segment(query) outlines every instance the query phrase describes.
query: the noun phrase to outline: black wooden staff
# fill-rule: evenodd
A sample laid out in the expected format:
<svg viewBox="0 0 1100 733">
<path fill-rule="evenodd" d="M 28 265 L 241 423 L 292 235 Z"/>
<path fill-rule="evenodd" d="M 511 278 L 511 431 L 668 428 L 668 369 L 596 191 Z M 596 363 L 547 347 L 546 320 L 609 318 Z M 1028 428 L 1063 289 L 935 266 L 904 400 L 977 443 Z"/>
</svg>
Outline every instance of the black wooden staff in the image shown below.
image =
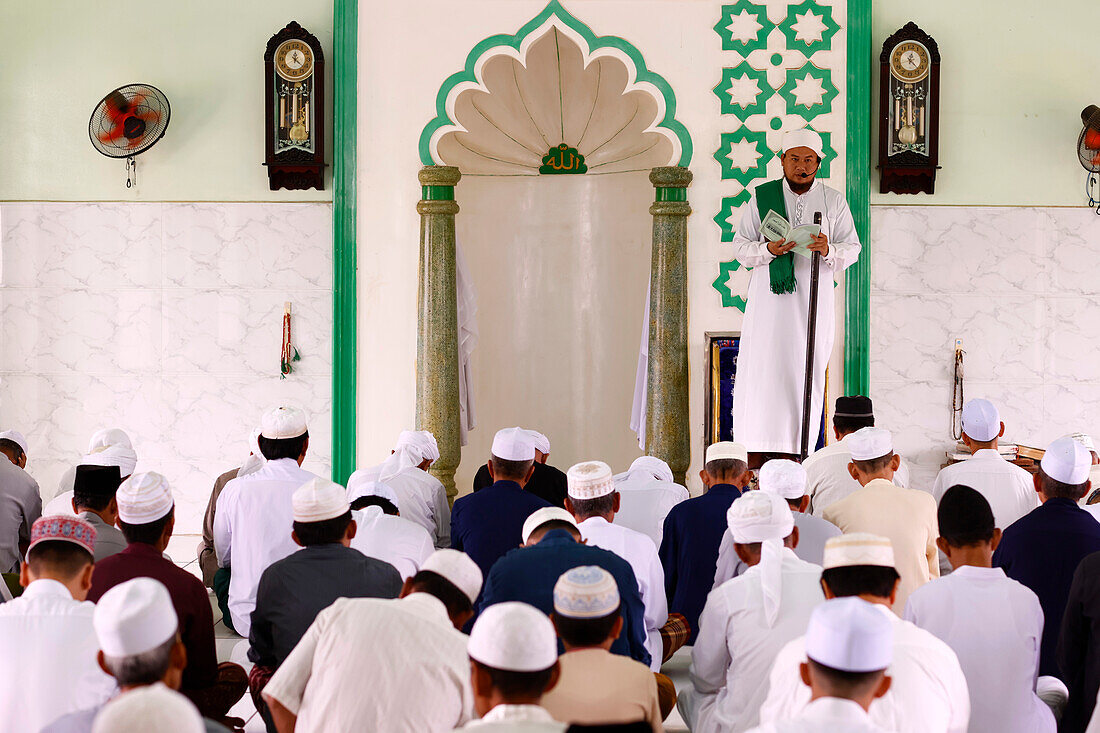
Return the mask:
<svg viewBox="0 0 1100 733">
<path fill-rule="evenodd" d="M 801 439 L 801 459 L 805 460 L 809 454 L 809 440 L 813 383 L 813 370 L 815 351 L 817 307 L 819 284 L 819 266 L 821 255 L 819 251 L 814 251 L 812 257 L 812 269 L 810 282 L 809 303 L 809 319 L 807 333 L 807 344 Z M 822 219 L 822 212 L 815 212 L 814 223 L 820 226 Z"/>
</svg>

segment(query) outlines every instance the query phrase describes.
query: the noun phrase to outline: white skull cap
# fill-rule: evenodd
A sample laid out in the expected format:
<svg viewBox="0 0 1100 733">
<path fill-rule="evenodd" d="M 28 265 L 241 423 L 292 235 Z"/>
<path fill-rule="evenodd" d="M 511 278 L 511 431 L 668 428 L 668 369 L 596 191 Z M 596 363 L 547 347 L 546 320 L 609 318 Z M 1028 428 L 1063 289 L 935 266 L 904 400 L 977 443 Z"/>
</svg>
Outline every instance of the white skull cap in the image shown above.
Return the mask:
<svg viewBox="0 0 1100 733">
<path fill-rule="evenodd" d="M 261 436 L 268 439 L 288 439 L 300 437 L 307 432 L 308 428 L 306 416 L 302 410 L 291 406 L 279 406 L 270 410 L 263 415 L 261 421 Z"/>
<path fill-rule="evenodd" d="M 748 452 L 745 446 L 739 443 L 728 441 L 722 441 L 711 444 L 706 450 L 704 463 L 709 463 L 715 460 L 739 460 L 747 463 L 748 457 Z"/>
<path fill-rule="evenodd" d="M 963 432 L 975 441 L 988 442 L 999 436 L 1001 422 L 997 408 L 990 402 L 984 399 L 974 399 L 964 405 L 961 418 Z"/>
<path fill-rule="evenodd" d="M 893 547 L 888 538 L 866 533 L 850 533 L 828 539 L 825 544 L 823 562 L 823 569 L 866 565 L 895 568 Z"/>
<path fill-rule="evenodd" d="M 466 650 L 470 658 L 486 666 L 499 670 L 519 672 L 532 672 L 546 670 L 554 665 L 558 657 L 556 632 L 549 618 L 538 609 L 525 603 L 512 601 L 493 605 L 484 610 L 473 625 Z"/>
<path fill-rule="evenodd" d="M 96 716 L 92 728 L 92 733 L 202 733 L 206 730 L 204 721 L 197 708 L 187 697 L 169 688 L 161 681 L 153 685 L 143 686 L 122 693 L 104 705 Z"/>
<path fill-rule="evenodd" d="M 613 493 L 615 489 L 612 471 L 608 464 L 601 461 L 586 461 L 572 465 L 567 472 L 567 490 L 568 496 L 575 499 L 584 500 L 598 498 Z"/>
<path fill-rule="evenodd" d="M 1070 485 L 1078 485 L 1084 483 L 1089 477 L 1089 473 L 1092 463 L 1091 452 L 1078 441 L 1069 436 L 1064 436 L 1056 440 L 1049 445 L 1040 463 L 1043 472 L 1052 479 Z"/>
<path fill-rule="evenodd" d="M 133 474 L 121 483 L 116 493 L 119 518 L 127 524 L 147 524 L 163 518 L 172 510 L 174 503 L 170 487 L 165 477 L 155 472 Z"/>
<path fill-rule="evenodd" d="M 807 476 L 806 471 L 801 464 L 787 459 L 774 459 L 765 463 L 761 468 L 759 474 L 759 487 L 761 491 L 777 495 L 784 499 L 800 499 L 806 494 Z"/>
<path fill-rule="evenodd" d="M 808 128 L 802 128 L 802 129 L 789 131 L 784 134 L 782 141 L 782 150 L 784 153 L 794 148 L 801 147 L 807 147 L 817 154 L 819 158 L 824 158 L 824 148 L 821 136 L 816 132 Z"/>
<path fill-rule="evenodd" d="M 333 519 L 347 513 L 350 507 L 347 498 L 347 491 L 340 485 L 320 477 L 315 477 L 297 489 L 292 496 L 293 521 L 304 523 L 312 523 Z"/>
<path fill-rule="evenodd" d="M 491 454 L 502 460 L 523 462 L 528 461 L 533 461 L 535 457 L 535 446 L 527 430 L 519 427 L 515 427 L 500 430 L 495 434 L 491 449 Z"/>
<path fill-rule="evenodd" d="M 480 592 L 483 580 L 482 572 L 475 562 L 465 553 L 457 550 L 447 549 L 440 549 L 431 554 L 420 567 L 420 571 L 431 571 L 443 577 L 452 583 L 470 599 L 471 604 L 475 603 Z"/>
<path fill-rule="evenodd" d="M 20 432 L 14 429 L 0 432 L 0 440 L 8 440 L 18 445 L 24 454 L 28 453 L 26 437 Z"/>
<path fill-rule="evenodd" d="M 549 454 L 551 451 L 551 445 L 547 436 L 535 430 L 526 430 L 536 450 L 544 454 Z"/>
<path fill-rule="evenodd" d="M 606 617 L 618 609 L 620 605 L 620 598 L 616 582 L 611 574 L 598 566 L 579 566 L 567 571 L 558 578 L 553 589 L 553 607 L 555 612 L 562 616 L 579 619 L 589 619 Z"/>
<path fill-rule="evenodd" d="M 544 507 L 537 510 L 527 517 L 523 525 L 521 534 L 523 543 L 526 544 L 531 536 L 539 527 L 548 522 L 555 521 L 566 522 L 575 527 L 577 526 L 574 516 L 564 509 L 559 507 Z"/>
<path fill-rule="evenodd" d="M 849 446 L 852 461 L 868 461 L 890 455 L 893 451 L 892 435 L 887 429 L 875 427 L 864 427 L 851 434 L 847 439 Z"/>
<path fill-rule="evenodd" d="M 855 673 L 865 673 L 887 669 L 893 660 L 893 627 L 885 613 L 858 596 L 829 599 L 816 607 L 812 612 L 805 639 L 805 649 L 807 657 L 817 663 L 833 669 Z"/>
<path fill-rule="evenodd" d="M 105 655 L 116 658 L 138 655 L 157 648 L 176 636 L 178 629 L 178 620 L 169 592 L 161 582 L 147 577 L 137 577 L 113 587 L 106 591 L 95 605 L 93 623 L 100 648 Z"/>
</svg>

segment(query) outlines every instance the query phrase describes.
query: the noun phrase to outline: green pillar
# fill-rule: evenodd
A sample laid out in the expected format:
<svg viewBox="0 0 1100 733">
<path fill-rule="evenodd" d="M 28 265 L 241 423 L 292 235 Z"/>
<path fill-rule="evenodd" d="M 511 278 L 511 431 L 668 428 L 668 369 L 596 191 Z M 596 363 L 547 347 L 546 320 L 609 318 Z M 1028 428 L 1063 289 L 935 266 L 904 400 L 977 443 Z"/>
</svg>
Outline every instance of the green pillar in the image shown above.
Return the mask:
<svg viewBox="0 0 1100 733">
<path fill-rule="evenodd" d="M 422 199 L 416 207 L 421 218 L 418 305 L 416 429 L 432 431 L 438 443 L 441 457 L 429 469 L 444 485 L 451 501 L 457 493 L 453 477 L 461 458 L 457 324 L 455 216 L 460 209 L 454 200 L 454 188 L 461 176 L 457 167 L 428 166 L 421 169 L 418 176 L 422 187 Z"/>
<path fill-rule="evenodd" d="M 691 208 L 687 201 L 687 187 L 692 181 L 692 173 L 686 167 L 659 167 L 651 170 L 650 179 L 656 189 L 656 200 L 649 209 L 653 219 L 648 376 L 646 420 L 646 453 L 664 459 L 669 465 L 677 482 L 683 484 L 690 459 L 689 402 L 688 398 L 687 221 Z"/>
</svg>

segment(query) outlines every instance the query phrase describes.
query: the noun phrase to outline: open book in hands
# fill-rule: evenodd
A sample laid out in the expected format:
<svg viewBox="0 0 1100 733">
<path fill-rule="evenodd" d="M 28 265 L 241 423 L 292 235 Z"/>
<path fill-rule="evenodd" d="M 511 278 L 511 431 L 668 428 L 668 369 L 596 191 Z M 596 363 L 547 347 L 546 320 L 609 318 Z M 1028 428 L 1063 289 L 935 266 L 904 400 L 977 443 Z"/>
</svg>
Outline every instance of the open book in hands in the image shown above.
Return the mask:
<svg viewBox="0 0 1100 733">
<path fill-rule="evenodd" d="M 821 226 L 817 224 L 806 224 L 794 228 L 782 215 L 770 210 L 761 223 L 760 230 L 761 236 L 767 241 L 772 242 L 784 239 L 790 242 L 795 242 L 796 246 L 790 251 L 806 258 L 811 258 L 812 254 L 808 249 L 809 245 L 813 243 L 813 237 L 820 233 Z"/>
</svg>

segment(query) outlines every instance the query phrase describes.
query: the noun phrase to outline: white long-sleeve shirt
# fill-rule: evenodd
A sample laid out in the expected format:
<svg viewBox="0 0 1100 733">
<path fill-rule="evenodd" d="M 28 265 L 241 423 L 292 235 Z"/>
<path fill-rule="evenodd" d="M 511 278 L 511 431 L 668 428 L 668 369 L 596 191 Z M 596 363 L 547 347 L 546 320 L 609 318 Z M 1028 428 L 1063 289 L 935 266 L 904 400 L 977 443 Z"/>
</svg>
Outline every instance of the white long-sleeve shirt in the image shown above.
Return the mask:
<svg viewBox="0 0 1100 733">
<path fill-rule="evenodd" d="M 389 563 L 395 567 L 404 579 L 414 576 L 424 562 L 435 550 L 431 535 L 422 526 L 398 516 L 386 515 L 379 506 L 368 506 L 361 510 L 352 511 L 353 517 L 358 526 L 356 534 L 349 545 L 366 555 Z"/>
<path fill-rule="evenodd" d="M 869 713 L 873 722 L 884 729 L 898 733 L 966 733 L 970 714 L 970 703 L 966 679 L 955 654 L 949 646 L 930 633 L 896 616 L 887 606 L 876 604 L 876 608 L 890 620 L 894 633 L 893 661 L 887 671 L 893 682 L 886 695 L 872 702 Z M 780 652 L 770 674 L 768 696 L 761 710 L 761 723 L 771 723 L 799 717 L 812 696 L 810 690 L 801 680 L 798 666 L 806 660 L 804 635 L 787 644 Z"/>
<path fill-rule="evenodd" d="M 994 449 L 982 449 L 975 452 L 969 459 L 942 468 L 937 475 L 931 491 L 938 504 L 949 487 L 959 484 L 969 486 L 983 495 L 989 503 L 993 512 L 996 527 L 1002 530 L 1040 505 L 1032 476 L 1026 470 L 1008 461 Z"/>
<path fill-rule="evenodd" d="M 19 598 L 0 604 L 0 712 L 0 730 L 13 732 L 38 731 L 58 718 L 69 713 L 103 704 L 118 690 L 115 681 L 101 670 L 96 660 L 99 645 L 92 623 L 94 603 L 76 601 L 62 583 L 49 579 L 40 579 L 31 583 Z"/>
<path fill-rule="evenodd" d="M 826 507 L 846 497 L 860 488 L 860 484 L 849 474 L 848 465 L 851 461 L 848 439 L 847 435 L 841 440 L 834 442 L 811 454 L 802 464 L 807 473 L 807 494 L 811 497 L 807 511 L 815 516 L 821 517 Z M 907 464 L 903 459 L 892 481 L 897 486 L 910 489 L 910 472 Z"/>
<path fill-rule="evenodd" d="M 698 699 L 695 707 L 697 719 L 689 722 L 694 733 L 739 733 L 755 725 L 768 690 L 768 675 L 779 651 L 790 641 L 805 633 L 812 610 L 825 599 L 820 585 L 821 567 L 800 560 L 789 548 L 784 548 L 782 557 L 780 609 L 774 624 L 769 626 L 765 618 L 759 565 L 751 567 L 710 593 L 699 621 L 699 633 L 692 651 L 691 680 Z"/>
<path fill-rule="evenodd" d="M 1002 569 L 962 566 L 948 576 L 932 581 L 918 589 L 910 596 L 905 613 L 905 619 L 930 632 L 954 649 L 967 680 L 971 705 L 969 733 L 1053 733 L 1057 726 L 1049 707 L 1039 699 L 1035 692 L 1044 619 L 1040 602 L 1033 591 L 1006 576 Z"/>
<path fill-rule="evenodd" d="M 451 524 L 451 510 L 445 488 L 440 481 L 429 473 L 415 466 L 410 466 L 385 479 L 384 483 L 392 489 L 398 498 L 398 507 L 403 518 L 414 522 L 425 528 L 431 535 L 436 548 L 449 548 L 451 544 L 450 532 Z M 369 476 L 376 479 L 385 464 L 381 464 L 365 470 Z"/>
<path fill-rule="evenodd" d="M 639 532 L 609 523 L 603 517 L 590 517 L 578 525 L 583 539 L 589 544 L 610 551 L 627 561 L 631 566 L 637 579 L 643 604 L 647 638 L 647 648 L 652 656 L 651 669 L 656 672 L 660 669 L 663 653 L 663 645 L 659 630 L 669 620 L 663 568 L 659 558 L 656 546 L 650 538 Z"/>
<path fill-rule="evenodd" d="M 691 497 L 688 491 L 685 487 L 670 481 L 663 481 L 638 471 L 638 477 L 629 476 L 623 480 L 616 482 L 615 487 L 621 497 L 620 511 L 615 514 L 613 523 L 646 534 L 659 548 L 663 537 L 663 526 L 665 518 L 674 506 Z"/>
<path fill-rule="evenodd" d="M 256 593 L 261 575 L 271 564 L 286 557 L 300 548 L 291 537 L 293 518 L 292 496 L 295 491 L 316 476 L 300 467 L 296 460 L 285 458 L 270 461 L 253 473 L 235 478 L 227 483 L 217 501 L 213 530 L 216 555 L 220 566 L 232 568 L 228 604 L 233 625 L 237 633 L 247 637 L 250 630 L 251 614 L 255 607 Z"/>
<path fill-rule="evenodd" d="M 873 723 L 867 712 L 857 703 L 849 699 L 830 697 L 823 697 L 810 702 L 798 716 L 792 719 L 765 724 L 753 729 L 747 733 L 889 733 Z"/>
</svg>

